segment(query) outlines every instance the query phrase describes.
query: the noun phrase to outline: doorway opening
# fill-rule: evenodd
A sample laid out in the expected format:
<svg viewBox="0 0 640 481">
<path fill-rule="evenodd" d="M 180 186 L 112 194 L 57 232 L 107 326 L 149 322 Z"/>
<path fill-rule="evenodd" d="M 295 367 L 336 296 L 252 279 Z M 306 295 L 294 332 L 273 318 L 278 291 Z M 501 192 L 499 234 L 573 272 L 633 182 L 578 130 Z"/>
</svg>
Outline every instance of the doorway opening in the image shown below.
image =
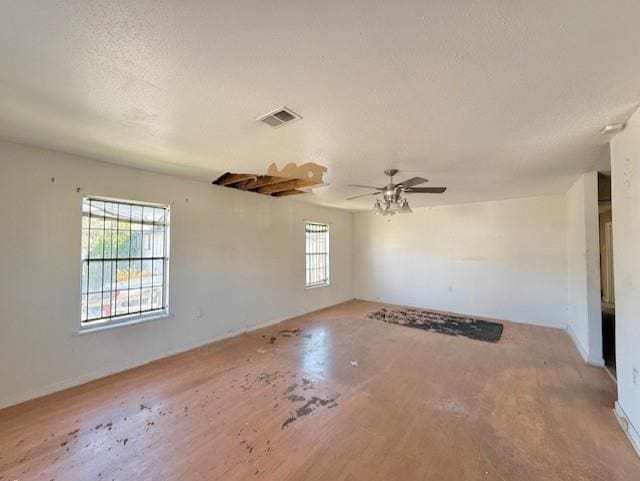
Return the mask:
<svg viewBox="0 0 640 481">
<path fill-rule="evenodd" d="M 599 173 L 598 178 L 599 235 L 600 259 L 601 299 L 603 356 L 606 368 L 615 380 L 616 378 L 615 335 L 615 300 L 613 266 L 613 244 L 611 186 L 611 178 L 609 174 Z"/>
</svg>

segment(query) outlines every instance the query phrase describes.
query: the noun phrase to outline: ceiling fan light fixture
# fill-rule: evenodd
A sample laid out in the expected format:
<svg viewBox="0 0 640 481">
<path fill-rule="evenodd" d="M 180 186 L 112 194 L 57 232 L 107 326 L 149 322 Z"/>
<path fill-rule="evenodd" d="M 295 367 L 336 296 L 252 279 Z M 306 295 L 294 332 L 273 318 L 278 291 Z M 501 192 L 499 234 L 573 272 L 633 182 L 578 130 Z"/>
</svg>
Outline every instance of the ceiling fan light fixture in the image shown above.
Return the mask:
<svg viewBox="0 0 640 481">
<path fill-rule="evenodd" d="M 390 209 L 390 205 L 389 204 L 385 202 L 382 206 L 382 215 L 385 216 L 389 216 L 394 214 L 394 212 Z"/>
<path fill-rule="evenodd" d="M 410 207 L 407 199 L 402 199 L 400 211 L 400 213 L 413 213 L 412 209 Z"/>
<path fill-rule="evenodd" d="M 443 194 L 448 189 L 445 187 L 415 187 L 428 181 L 429 180 L 421 177 L 414 177 L 403 181 L 397 184 L 393 182 L 393 176 L 398 173 L 398 169 L 389 169 L 384 172 L 390 179 L 388 184 L 384 187 L 380 187 L 358 184 L 351 184 L 350 187 L 357 187 L 371 189 L 375 191 L 368 193 L 347 198 L 347 200 L 352 200 L 367 196 L 378 195 L 382 196 L 373 204 L 373 210 L 376 215 L 388 216 L 392 216 L 396 214 L 409 214 L 413 212 L 407 199 L 402 196 L 405 194 Z"/>
</svg>

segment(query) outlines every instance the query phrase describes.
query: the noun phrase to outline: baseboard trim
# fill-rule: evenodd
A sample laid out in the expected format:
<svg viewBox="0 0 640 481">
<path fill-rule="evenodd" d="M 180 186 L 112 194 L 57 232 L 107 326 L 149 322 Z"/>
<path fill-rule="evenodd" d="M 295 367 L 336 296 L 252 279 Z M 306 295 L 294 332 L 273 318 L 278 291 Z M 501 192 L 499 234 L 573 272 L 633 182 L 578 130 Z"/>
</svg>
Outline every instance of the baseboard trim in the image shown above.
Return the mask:
<svg viewBox="0 0 640 481">
<path fill-rule="evenodd" d="M 496 322 L 521 324 L 554 329 L 566 330 L 565 324 L 559 323 L 555 323 L 541 322 L 534 320 L 519 319 L 514 317 L 500 317 L 497 315 L 484 313 L 479 315 L 477 312 L 463 312 L 442 307 L 434 307 L 430 305 L 424 305 L 406 304 L 401 302 L 377 298 L 371 298 L 364 296 L 356 296 L 354 300 L 399 307 L 404 308 L 420 309 L 447 314 L 480 319 Z"/>
<path fill-rule="evenodd" d="M 577 337 L 571 326 L 567 323 L 566 332 L 568 333 L 581 357 L 586 364 L 593 366 L 600 367 L 604 367 L 605 363 L 603 358 L 590 358 L 586 350 Z"/>
<path fill-rule="evenodd" d="M 613 411 L 620 426 L 627 436 L 632 446 L 640 458 L 640 434 L 629 420 L 629 419 L 625 412 L 617 400 Z"/>
<path fill-rule="evenodd" d="M 112 366 L 77 377 L 63 380 L 31 391 L 23 395 L 3 400 L 0 403 L 0 410 L 9 407 L 41 397 L 74 387 L 131 369 L 145 365 L 158 360 L 188 351 L 209 344 L 220 341 L 255 330 L 279 323 L 290 318 L 277 319 L 264 323 L 258 324 L 249 328 L 235 330 L 216 337 L 196 341 L 164 352 L 158 356 L 154 356 L 139 363 L 134 362 L 119 366 Z"/>
<path fill-rule="evenodd" d="M 588 364 L 592 366 L 605 368 L 605 363 L 604 358 L 600 359 L 594 359 L 587 361 L 587 365 Z"/>
<path fill-rule="evenodd" d="M 115 374 L 148 364 L 155 361 L 233 337 L 274 325 L 292 319 L 342 304 L 351 300 L 341 301 L 341 302 L 309 311 L 296 314 L 233 330 L 211 338 L 201 339 L 163 352 L 157 356 L 153 356 L 140 362 L 128 363 L 124 365 L 112 366 L 80 376 L 59 381 L 27 392 L 17 396 L 0 399 L 0 409 L 11 407 L 37 398 L 52 394 Z"/>
<path fill-rule="evenodd" d="M 582 345 L 571 326 L 567 324 L 566 330 L 574 344 L 578 352 L 586 364 L 588 362 L 588 357 L 587 353 L 585 349 Z"/>
</svg>

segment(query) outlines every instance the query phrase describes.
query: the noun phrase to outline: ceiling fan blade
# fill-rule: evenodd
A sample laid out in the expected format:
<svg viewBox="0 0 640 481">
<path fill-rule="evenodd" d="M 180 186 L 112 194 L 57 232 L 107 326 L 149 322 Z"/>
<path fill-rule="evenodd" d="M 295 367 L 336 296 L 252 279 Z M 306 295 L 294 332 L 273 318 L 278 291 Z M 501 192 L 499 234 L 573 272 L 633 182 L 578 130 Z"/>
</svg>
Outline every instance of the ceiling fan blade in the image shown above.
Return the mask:
<svg viewBox="0 0 640 481">
<path fill-rule="evenodd" d="M 349 184 L 349 187 L 362 187 L 363 189 L 367 189 L 384 190 L 384 187 L 375 187 L 372 185 L 367 185 L 353 184 Z"/>
<path fill-rule="evenodd" d="M 376 195 L 378 195 L 382 192 L 376 192 L 372 193 L 369 193 L 356 196 L 345 199 L 347 200 L 352 200 L 367 196 Z"/>
<path fill-rule="evenodd" d="M 397 186 L 402 187 L 404 190 L 413 186 L 428 182 L 428 179 L 427 179 L 420 177 L 413 177 L 397 184 Z"/>
<path fill-rule="evenodd" d="M 417 187 L 415 188 L 410 188 L 405 190 L 405 193 L 432 193 L 436 194 L 443 193 L 448 189 L 445 187 Z"/>
<path fill-rule="evenodd" d="M 356 187 L 372 189 L 379 190 L 381 191 L 385 189 L 384 188 L 372 186 L 364 185 L 350 184 L 347 186 L 352 187 Z"/>
</svg>

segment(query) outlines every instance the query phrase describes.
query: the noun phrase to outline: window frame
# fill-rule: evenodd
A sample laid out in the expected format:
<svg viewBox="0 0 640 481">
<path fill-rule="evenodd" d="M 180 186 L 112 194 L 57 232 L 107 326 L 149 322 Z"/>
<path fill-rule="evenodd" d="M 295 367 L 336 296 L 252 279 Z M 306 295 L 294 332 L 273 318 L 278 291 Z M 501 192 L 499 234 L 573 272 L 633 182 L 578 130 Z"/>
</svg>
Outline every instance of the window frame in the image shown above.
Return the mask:
<svg viewBox="0 0 640 481">
<path fill-rule="evenodd" d="M 80 260 L 79 319 L 77 334 L 89 333 L 129 325 L 134 325 L 154 320 L 166 318 L 171 316 L 169 307 L 170 249 L 170 226 L 171 210 L 169 204 L 156 203 L 92 195 L 83 195 L 81 200 L 80 251 Z M 162 256 L 155 256 L 163 259 L 162 301 L 160 308 L 109 317 L 105 317 L 83 321 L 82 297 L 88 294 L 83 291 L 83 279 L 84 263 L 90 259 L 84 259 L 82 240 L 84 235 L 83 230 L 85 229 L 83 219 L 85 201 L 92 201 L 105 202 L 140 207 L 150 207 L 163 209 L 165 218 L 164 225 L 163 251 Z M 101 260 L 105 259 L 104 255 L 94 260 Z M 141 244 L 145 237 L 141 236 L 140 240 Z M 146 260 L 141 255 L 140 260 Z M 130 261 L 133 258 L 126 258 Z M 152 256 L 151 260 L 156 257 Z"/>
<path fill-rule="evenodd" d="M 327 287 L 331 285 L 331 231 L 329 223 L 306 220 L 304 222 L 304 233 L 305 245 L 304 249 L 305 257 L 305 267 L 304 271 L 305 279 L 305 290 Z M 326 252 L 321 252 L 315 253 L 307 251 L 307 226 L 309 225 L 322 226 L 326 228 Z M 326 279 L 322 282 L 309 284 L 307 282 L 307 276 L 309 269 L 308 259 L 311 254 L 324 254 L 325 258 Z"/>
</svg>

